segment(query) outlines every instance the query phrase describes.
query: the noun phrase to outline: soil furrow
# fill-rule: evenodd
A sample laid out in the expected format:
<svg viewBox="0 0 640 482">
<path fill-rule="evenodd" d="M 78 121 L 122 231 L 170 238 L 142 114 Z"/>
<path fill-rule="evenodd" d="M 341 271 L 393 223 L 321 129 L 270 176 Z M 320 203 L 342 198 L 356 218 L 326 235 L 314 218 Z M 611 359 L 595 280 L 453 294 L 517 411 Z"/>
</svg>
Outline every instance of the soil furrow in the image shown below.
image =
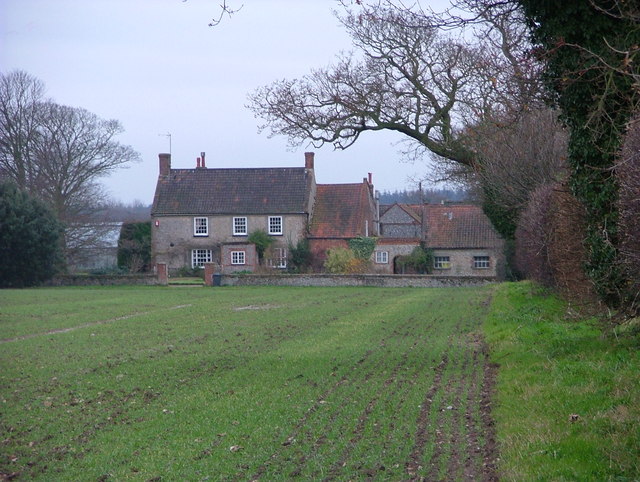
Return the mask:
<svg viewBox="0 0 640 482">
<path fill-rule="evenodd" d="M 405 465 L 406 472 L 409 477 L 415 478 L 418 471 L 421 467 L 421 461 L 424 448 L 429 438 L 428 430 L 429 424 L 428 422 L 431 411 L 434 396 L 441 388 L 443 374 L 449 362 L 447 352 L 444 352 L 440 362 L 434 369 L 435 374 L 432 385 L 426 394 L 420 409 L 417 421 L 417 429 L 415 433 L 414 446 Z"/>
</svg>

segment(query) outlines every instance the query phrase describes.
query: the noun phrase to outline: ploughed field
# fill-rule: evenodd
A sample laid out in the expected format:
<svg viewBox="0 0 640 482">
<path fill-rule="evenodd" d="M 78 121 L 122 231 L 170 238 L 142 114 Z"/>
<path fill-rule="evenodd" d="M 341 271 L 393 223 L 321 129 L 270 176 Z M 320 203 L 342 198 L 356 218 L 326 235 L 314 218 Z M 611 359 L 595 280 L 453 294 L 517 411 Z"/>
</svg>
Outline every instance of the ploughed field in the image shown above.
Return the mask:
<svg viewBox="0 0 640 482">
<path fill-rule="evenodd" d="M 347 288 L 292 288 L 110 287 L 106 288 L 59 288 L 0 291 L 0 470 L 1 478 L 53 480 L 202 480 L 375 479 L 495 479 L 496 447 L 490 400 L 495 376 L 480 332 L 492 288 L 415 289 Z"/>
</svg>

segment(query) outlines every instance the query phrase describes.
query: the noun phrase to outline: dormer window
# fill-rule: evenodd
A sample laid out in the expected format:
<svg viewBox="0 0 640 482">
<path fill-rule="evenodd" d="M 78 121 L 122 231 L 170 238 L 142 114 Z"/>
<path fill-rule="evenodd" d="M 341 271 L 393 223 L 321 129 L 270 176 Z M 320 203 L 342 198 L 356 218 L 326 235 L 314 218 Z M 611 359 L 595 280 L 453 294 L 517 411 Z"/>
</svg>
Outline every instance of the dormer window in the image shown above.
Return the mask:
<svg viewBox="0 0 640 482">
<path fill-rule="evenodd" d="M 194 236 L 208 236 L 208 217 L 194 217 Z"/>
<path fill-rule="evenodd" d="M 268 235 L 283 235 L 283 221 L 282 216 L 268 216 Z"/>
<path fill-rule="evenodd" d="M 233 236 L 243 236 L 247 235 L 247 217 L 233 217 Z"/>
</svg>

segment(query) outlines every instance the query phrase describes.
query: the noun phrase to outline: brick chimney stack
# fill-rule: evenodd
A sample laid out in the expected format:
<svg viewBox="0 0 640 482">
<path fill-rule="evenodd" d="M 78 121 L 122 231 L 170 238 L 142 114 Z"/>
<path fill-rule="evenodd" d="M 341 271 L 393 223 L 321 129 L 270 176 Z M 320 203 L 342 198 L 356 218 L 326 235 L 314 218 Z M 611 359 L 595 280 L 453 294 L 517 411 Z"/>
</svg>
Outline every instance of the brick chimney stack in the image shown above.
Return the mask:
<svg viewBox="0 0 640 482">
<path fill-rule="evenodd" d="M 203 150 L 201 153 L 201 166 L 202 168 L 206 168 L 205 161 L 205 153 Z"/>
<path fill-rule="evenodd" d="M 314 169 L 314 159 L 315 153 L 313 152 L 305 152 L 305 168 L 308 169 Z"/>
<path fill-rule="evenodd" d="M 159 153 L 159 176 L 169 176 L 171 168 L 171 154 L 165 153 Z"/>
</svg>

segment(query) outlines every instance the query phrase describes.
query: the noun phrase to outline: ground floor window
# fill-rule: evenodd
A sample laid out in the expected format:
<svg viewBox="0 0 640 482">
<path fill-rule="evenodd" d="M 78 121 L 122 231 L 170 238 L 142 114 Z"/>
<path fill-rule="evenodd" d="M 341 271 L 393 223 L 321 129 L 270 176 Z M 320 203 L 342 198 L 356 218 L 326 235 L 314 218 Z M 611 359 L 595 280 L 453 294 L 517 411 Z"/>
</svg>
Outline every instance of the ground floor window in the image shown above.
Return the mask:
<svg viewBox="0 0 640 482">
<path fill-rule="evenodd" d="M 376 251 L 375 254 L 375 262 L 379 264 L 387 264 L 388 262 L 388 252 L 386 251 Z"/>
<path fill-rule="evenodd" d="M 278 268 L 283 269 L 287 267 L 287 252 L 285 248 L 274 248 L 273 251 L 273 255 L 268 261 L 268 265 L 273 268 Z"/>
<path fill-rule="evenodd" d="M 242 265 L 246 264 L 246 256 L 245 251 L 231 251 L 231 264 L 234 265 Z"/>
<path fill-rule="evenodd" d="M 435 256 L 434 259 L 434 269 L 448 269 L 451 267 L 450 258 L 449 256 Z"/>
<path fill-rule="evenodd" d="M 474 268 L 483 269 L 489 268 L 490 266 L 490 257 L 488 256 L 474 256 Z"/>
<path fill-rule="evenodd" d="M 212 251 L 208 249 L 193 249 L 192 252 L 192 268 L 204 268 L 204 264 L 212 262 Z"/>
</svg>

